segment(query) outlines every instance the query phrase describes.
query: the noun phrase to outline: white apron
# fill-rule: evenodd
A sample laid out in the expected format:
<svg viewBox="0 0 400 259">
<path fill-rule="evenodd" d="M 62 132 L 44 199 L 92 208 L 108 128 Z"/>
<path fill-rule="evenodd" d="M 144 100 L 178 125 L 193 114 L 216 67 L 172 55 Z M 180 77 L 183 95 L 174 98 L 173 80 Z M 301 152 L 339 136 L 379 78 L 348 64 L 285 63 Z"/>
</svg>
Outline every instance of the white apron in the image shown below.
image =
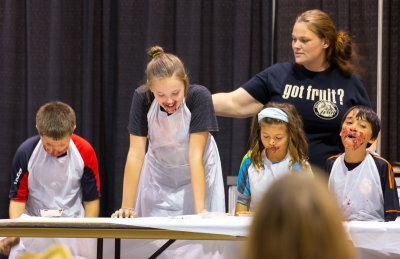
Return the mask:
<svg viewBox="0 0 400 259">
<path fill-rule="evenodd" d="M 281 161 L 277 163 L 273 163 L 265 156 L 265 149 L 262 153 L 262 161 L 264 165 L 264 169 L 257 172 L 252 164 L 248 170 L 249 178 L 250 192 L 251 194 L 250 211 L 254 211 L 256 206 L 266 192 L 270 185 L 275 181 L 281 177 L 290 173 L 290 163 L 291 159 L 288 151 L 285 158 Z"/>
<path fill-rule="evenodd" d="M 26 204 L 25 214 L 29 216 L 40 216 L 39 209 L 64 209 L 62 217 L 84 217 L 84 209 L 82 205 L 81 180 L 83 172 L 83 162 L 82 158 L 78 156 L 79 152 L 71 139 L 70 144 L 66 156 L 56 159 L 45 151 L 40 140 L 33 152 L 28 165 L 28 171 L 29 195 Z M 74 238 L 20 238 L 20 243 L 11 250 L 9 258 L 16 258 L 25 253 L 42 253 L 48 249 L 52 244 L 63 244 L 67 246 L 75 258 L 96 258 L 96 239 Z M 54 170 L 49 170 L 49 168 L 54 168 Z"/>
<path fill-rule="evenodd" d="M 148 134 L 149 144 L 142 169 L 136 197 L 135 210 L 139 216 L 172 216 L 190 214 L 194 214 L 193 199 L 189 163 L 188 159 L 189 141 L 190 137 L 189 130 L 191 114 L 184 101 L 182 103 L 176 112 L 168 116 L 166 112 L 161 111 L 158 102 L 154 100 L 147 115 L 148 121 Z M 220 159 L 217 147 L 213 137 L 209 134 L 204 154 L 205 182 L 205 208 L 209 211 L 225 212 L 225 204 L 224 191 Z"/>
<path fill-rule="evenodd" d="M 368 151 L 365 159 L 357 167 L 350 171 L 349 172 L 344 163 L 344 154 L 337 158 L 332 167 L 328 185 L 330 189 L 335 193 L 339 204 L 344 214 L 345 220 L 356 221 L 384 221 L 383 194 L 378 170 L 372 156 Z"/>
</svg>

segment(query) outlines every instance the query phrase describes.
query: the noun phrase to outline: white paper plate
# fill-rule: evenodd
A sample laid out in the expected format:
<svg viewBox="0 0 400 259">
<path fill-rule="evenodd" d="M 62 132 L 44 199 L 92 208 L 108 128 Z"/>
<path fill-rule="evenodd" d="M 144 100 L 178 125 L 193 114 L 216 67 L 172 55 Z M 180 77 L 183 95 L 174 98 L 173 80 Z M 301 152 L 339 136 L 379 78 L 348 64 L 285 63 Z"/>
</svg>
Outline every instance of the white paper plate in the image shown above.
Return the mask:
<svg viewBox="0 0 400 259">
<path fill-rule="evenodd" d="M 42 217 L 61 217 L 62 215 L 63 209 L 39 209 L 39 212 Z"/>
</svg>

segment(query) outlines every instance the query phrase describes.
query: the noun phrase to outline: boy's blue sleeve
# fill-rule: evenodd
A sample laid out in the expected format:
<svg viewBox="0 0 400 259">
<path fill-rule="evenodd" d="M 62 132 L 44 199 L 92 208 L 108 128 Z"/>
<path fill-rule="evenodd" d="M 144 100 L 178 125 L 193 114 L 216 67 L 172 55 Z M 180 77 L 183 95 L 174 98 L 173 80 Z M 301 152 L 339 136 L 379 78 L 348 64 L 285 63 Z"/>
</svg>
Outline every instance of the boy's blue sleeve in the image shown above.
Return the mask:
<svg viewBox="0 0 400 259">
<path fill-rule="evenodd" d="M 238 177 L 237 190 L 238 193 L 237 202 L 242 204 L 246 206 L 250 206 L 251 196 L 249 182 L 248 169 L 252 163 L 248 152 L 244 157 L 241 164 L 239 171 Z"/>
<path fill-rule="evenodd" d="M 29 173 L 28 170 L 28 166 L 30 158 L 40 139 L 40 135 L 36 135 L 24 141 L 19 147 L 15 155 L 12 163 L 11 180 L 11 185 L 9 195 L 9 199 L 21 202 L 26 202 L 28 198 L 29 193 L 28 182 L 28 177 Z"/>
<path fill-rule="evenodd" d="M 391 165 L 388 161 L 377 155 L 373 155 L 374 160 L 378 169 L 379 175 L 380 175 L 382 191 L 384 200 L 384 217 L 385 221 L 394 221 L 400 214 L 400 208 L 398 195 L 397 188 L 395 180 L 393 171 Z"/>
</svg>

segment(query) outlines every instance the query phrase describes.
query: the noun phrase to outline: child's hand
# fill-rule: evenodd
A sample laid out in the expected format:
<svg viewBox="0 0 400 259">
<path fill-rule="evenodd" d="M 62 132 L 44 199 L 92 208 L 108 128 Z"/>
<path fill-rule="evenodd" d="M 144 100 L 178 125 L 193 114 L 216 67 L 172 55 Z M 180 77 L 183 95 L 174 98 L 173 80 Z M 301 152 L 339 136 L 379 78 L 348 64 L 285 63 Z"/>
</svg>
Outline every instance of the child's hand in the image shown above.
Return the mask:
<svg viewBox="0 0 400 259">
<path fill-rule="evenodd" d="M 7 256 L 9 255 L 11 248 L 19 243 L 20 239 L 19 237 L 9 237 L 2 239 L 0 242 L 0 253 Z"/>
<path fill-rule="evenodd" d="M 204 213 L 208 213 L 209 212 L 205 209 L 202 210 L 196 214 Z"/>
<path fill-rule="evenodd" d="M 120 209 L 115 211 L 111 216 L 113 218 L 132 218 L 137 217 L 137 213 L 131 208 L 122 208 Z"/>
</svg>

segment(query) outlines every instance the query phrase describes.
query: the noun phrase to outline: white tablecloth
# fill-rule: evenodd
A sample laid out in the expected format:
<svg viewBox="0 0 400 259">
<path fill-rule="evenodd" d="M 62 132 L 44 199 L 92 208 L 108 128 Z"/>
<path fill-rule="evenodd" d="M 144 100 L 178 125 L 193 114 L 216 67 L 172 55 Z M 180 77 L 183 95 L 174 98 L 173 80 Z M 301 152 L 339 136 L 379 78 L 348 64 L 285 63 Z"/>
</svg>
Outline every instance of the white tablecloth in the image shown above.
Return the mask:
<svg viewBox="0 0 400 259">
<path fill-rule="evenodd" d="M 379 251 L 385 253 L 390 253 L 399 254 L 400 259 L 400 222 L 399 217 L 396 221 L 388 222 L 355 221 L 349 222 L 344 222 L 344 226 L 346 230 L 349 234 L 349 236 L 353 243 L 356 247 L 369 249 Z"/>
<path fill-rule="evenodd" d="M 20 220 L 63 222 L 93 222 L 119 224 L 140 227 L 148 227 L 162 229 L 175 230 L 204 233 L 219 234 L 237 236 L 247 236 L 252 217 L 234 217 L 219 213 L 211 213 L 213 214 L 193 215 L 170 217 L 150 217 L 125 219 L 119 218 L 54 218 L 24 217 Z M 365 222 L 356 221 L 343 223 L 344 227 L 355 246 L 363 249 L 379 251 L 380 253 L 395 254 L 400 258 L 400 219 L 392 222 Z M 177 240 L 165 253 L 165 257 L 161 256 L 158 258 L 176 258 L 167 254 L 175 253 L 184 256 L 187 251 L 194 255 L 204 254 L 208 258 L 239 258 L 240 253 L 243 242 L 239 241 L 209 240 L 200 241 L 194 240 Z M 121 243 L 121 258 L 129 258 L 134 254 L 138 255 L 142 251 L 146 250 L 145 254 L 156 251 L 166 240 L 130 240 L 124 239 Z M 114 250 L 114 241 L 110 239 L 105 241 L 104 258 L 113 258 Z"/>
</svg>

